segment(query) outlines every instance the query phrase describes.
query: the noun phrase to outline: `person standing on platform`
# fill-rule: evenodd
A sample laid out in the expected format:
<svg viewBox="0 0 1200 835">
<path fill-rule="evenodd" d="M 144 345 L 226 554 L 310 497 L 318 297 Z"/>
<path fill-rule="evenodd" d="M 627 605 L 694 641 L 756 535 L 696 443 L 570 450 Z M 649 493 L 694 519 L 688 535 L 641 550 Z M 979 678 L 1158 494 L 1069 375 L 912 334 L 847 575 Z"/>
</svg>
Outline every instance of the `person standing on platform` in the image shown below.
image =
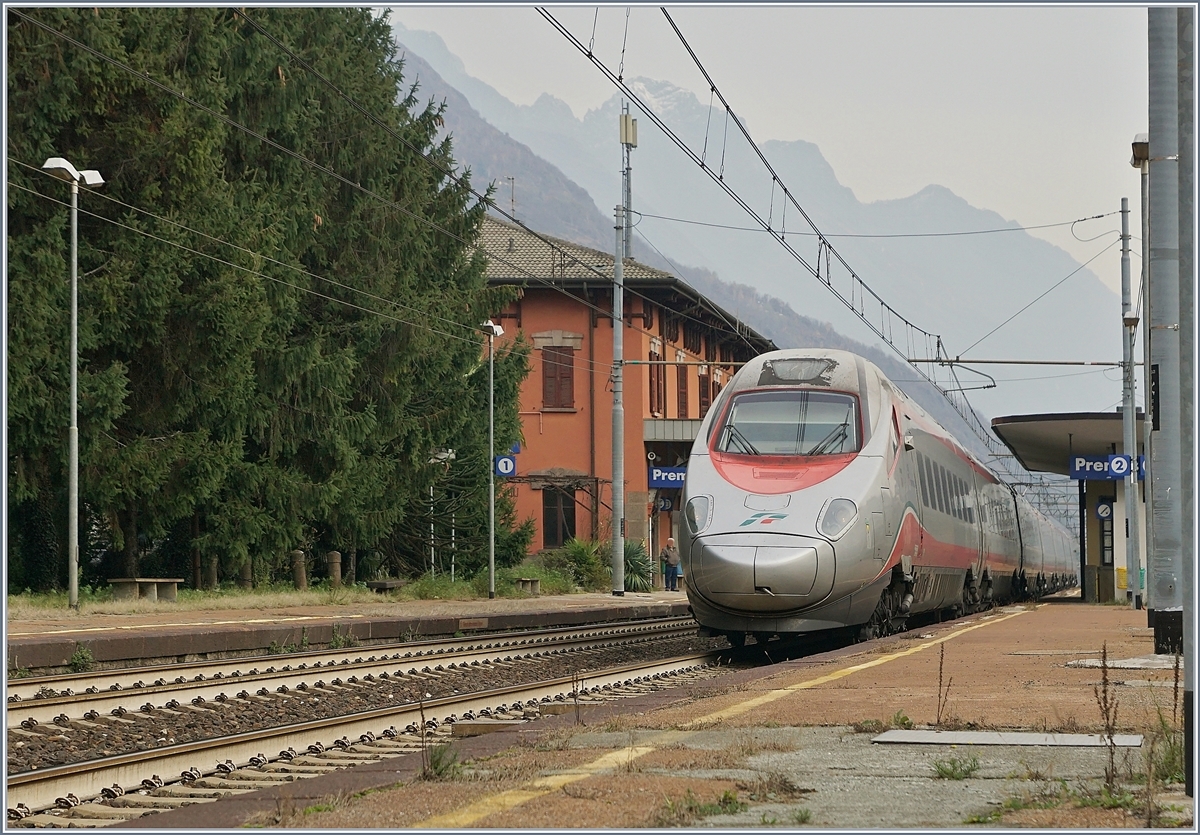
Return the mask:
<svg viewBox="0 0 1200 835">
<path fill-rule="evenodd" d="M 667 591 L 678 591 L 678 579 L 680 571 L 680 557 L 674 538 L 668 538 L 660 554 L 660 559 L 664 565 L 664 582 Z"/>
</svg>

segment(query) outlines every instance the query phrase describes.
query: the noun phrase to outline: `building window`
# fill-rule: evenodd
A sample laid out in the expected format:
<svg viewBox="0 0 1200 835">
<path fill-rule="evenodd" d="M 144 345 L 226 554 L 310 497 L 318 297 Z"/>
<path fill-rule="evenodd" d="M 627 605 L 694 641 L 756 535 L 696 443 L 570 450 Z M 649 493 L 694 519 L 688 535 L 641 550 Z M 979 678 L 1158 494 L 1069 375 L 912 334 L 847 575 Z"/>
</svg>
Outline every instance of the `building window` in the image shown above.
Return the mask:
<svg viewBox="0 0 1200 835">
<path fill-rule="evenodd" d="M 663 417 L 665 412 L 666 391 L 665 382 L 665 367 L 661 363 L 663 359 L 661 352 L 661 342 L 655 338 L 651 343 L 649 358 L 650 362 L 648 375 L 650 412 L 654 417 Z"/>
<path fill-rule="evenodd" d="M 556 346 L 542 348 L 543 372 L 543 408 L 551 409 L 555 408 L 568 409 L 574 408 L 573 391 L 573 348 Z"/>
<path fill-rule="evenodd" d="M 711 405 L 712 389 L 708 366 L 702 365 L 698 367 L 698 377 L 699 383 L 698 387 L 700 414 L 700 419 L 703 419 Z"/>
<path fill-rule="evenodd" d="M 575 536 L 576 529 L 575 514 L 575 492 L 547 486 L 543 490 L 543 518 L 544 522 L 543 541 L 543 548 L 560 547 Z"/>
<path fill-rule="evenodd" d="M 676 354 L 677 370 L 678 411 L 677 418 L 683 420 L 688 418 L 689 413 L 688 390 L 688 366 L 686 365 L 687 357 L 685 353 L 677 350 Z"/>
</svg>

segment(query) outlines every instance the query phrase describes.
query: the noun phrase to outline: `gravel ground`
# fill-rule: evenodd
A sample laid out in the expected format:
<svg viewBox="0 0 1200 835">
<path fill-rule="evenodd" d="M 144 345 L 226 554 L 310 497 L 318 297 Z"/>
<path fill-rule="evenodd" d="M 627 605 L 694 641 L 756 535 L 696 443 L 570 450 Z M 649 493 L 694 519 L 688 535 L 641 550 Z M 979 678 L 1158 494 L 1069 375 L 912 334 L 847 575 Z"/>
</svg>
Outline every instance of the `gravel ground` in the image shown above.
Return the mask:
<svg viewBox="0 0 1200 835">
<path fill-rule="evenodd" d="M 434 698 L 531 682 L 639 661 L 672 657 L 727 646 L 725 640 L 689 637 L 608 647 L 592 651 L 524 659 L 504 666 L 482 665 L 464 670 L 445 670 L 430 678 L 392 677 L 386 680 L 348 682 L 354 666 L 315 670 L 308 689 L 258 696 L 253 684 L 231 679 L 228 702 L 210 701 L 198 706 L 188 703 L 164 710 L 159 702 L 155 711 L 130 713 L 125 718 L 102 717 L 90 723 L 74 722 L 67 728 L 45 725 L 32 732 L 8 731 L 7 767 L 10 774 L 294 723 L 326 718 L 391 706 L 416 703 L 426 692 Z M 429 669 L 429 659 L 396 661 L 397 669 Z M 135 699 L 145 703 L 145 696 L 131 695 L 130 711 L 137 711 Z M 318 680 L 330 685 L 340 682 L 335 688 L 317 688 Z"/>
</svg>

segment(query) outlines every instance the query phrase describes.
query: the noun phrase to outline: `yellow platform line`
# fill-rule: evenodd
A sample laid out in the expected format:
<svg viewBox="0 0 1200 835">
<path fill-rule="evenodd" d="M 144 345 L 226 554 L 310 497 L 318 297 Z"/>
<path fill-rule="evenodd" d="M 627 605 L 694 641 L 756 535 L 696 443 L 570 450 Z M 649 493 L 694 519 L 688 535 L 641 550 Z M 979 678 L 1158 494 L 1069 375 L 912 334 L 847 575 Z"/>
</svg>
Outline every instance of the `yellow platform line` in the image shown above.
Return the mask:
<svg viewBox="0 0 1200 835">
<path fill-rule="evenodd" d="M 726 719 L 743 714 L 757 707 L 774 701 L 801 690 L 809 689 L 841 679 L 854 673 L 906 657 L 940 644 L 979 628 L 1000 623 L 1023 614 L 1028 610 L 1022 610 L 997 618 L 992 618 L 962 628 L 939 638 L 930 640 L 901 651 L 884 655 L 870 661 L 833 671 L 825 675 L 782 688 L 766 691 L 759 695 L 713 713 L 692 720 L 679 726 L 685 729 L 714 724 Z"/>
<path fill-rule="evenodd" d="M 609 753 L 590 763 L 544 777 L 530 783 L 528 788 L 510 790 L 486 797 L 454 812 L 432 817 L 412 825 L 412 828 L 431 829 L 448 829 L 465 827 L 493 814 L 505 811 L 558 790 L 567 785 L 597 774 L 610 771 L 656 749 L 656 746 L 636 746 L 623 748 Z"/>
<path fill-rule="evenodd" d="M 1022 610 L 1002 617 L 979 622 L 910 648 L 783 688 L 772 690 L 724 709 L 680 725 L 680 730 L 667 730 L 651 736 L 647 745 L 626 747 L 606 754 L 590 763 L 543 777 L 530 783 L 527 788 L 510 790 L 486 797 L 456 811 L 432 817 L 410 825 L 411 829 L 449 829 L 469 826 L 493 814 L 506 811 L 560 789 L 564 786 L 597 774 L 611 771 L 666 744 L 670 744 L 692 735 L 681 730 L 711 724 L 741 714 L 800 690 L 809 689 L 894 660 L 912 655 L 984 626 L 997 624 L 1026 612 Z"/>
</svg>

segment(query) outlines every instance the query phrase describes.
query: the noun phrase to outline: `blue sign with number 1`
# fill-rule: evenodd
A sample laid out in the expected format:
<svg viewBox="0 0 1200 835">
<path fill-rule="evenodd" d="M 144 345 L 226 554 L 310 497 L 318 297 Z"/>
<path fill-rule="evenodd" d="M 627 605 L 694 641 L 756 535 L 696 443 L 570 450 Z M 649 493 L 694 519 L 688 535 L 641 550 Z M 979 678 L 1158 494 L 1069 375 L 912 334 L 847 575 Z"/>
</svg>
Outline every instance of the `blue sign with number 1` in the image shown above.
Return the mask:
<svg viewBox="0 0 1200 835">
<path fill-rule="evenodd" d="M 510 455 L 496 456 L 494 463 L 494 471 L 497 476 L 506 477 L 514 475 L 516 471 L 516 460 L 514 456 Z"/>
</svg>

